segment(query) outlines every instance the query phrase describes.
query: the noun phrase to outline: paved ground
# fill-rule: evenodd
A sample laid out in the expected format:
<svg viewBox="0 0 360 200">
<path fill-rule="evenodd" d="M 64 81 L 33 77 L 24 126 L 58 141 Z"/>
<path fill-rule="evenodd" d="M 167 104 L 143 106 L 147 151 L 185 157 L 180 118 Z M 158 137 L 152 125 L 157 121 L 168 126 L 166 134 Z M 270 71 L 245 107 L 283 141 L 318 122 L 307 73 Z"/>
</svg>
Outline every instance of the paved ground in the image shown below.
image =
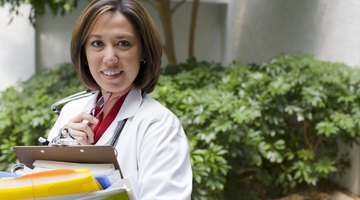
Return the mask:
<svg viewBox="0 0 360 200">
<path fill-rule="evenodd" d="M 335 192 L 331 197 L 330 200 L 360 200 L 360 198 L 355 196 L 356 195 L 351 195 L 350 197 L 350 195 L 339 192 Z"/>
<path fill-rule="evenodd" d="M 301 195 L 296 194 L 285 197 L 278 200 L 360 200 L 360 197 L 350 194 L 346 194 L 342 192 L 334 192 L 333 194 L 321 193 L 318 194 L 312 197 L 305 197 Z"/>
</svg>

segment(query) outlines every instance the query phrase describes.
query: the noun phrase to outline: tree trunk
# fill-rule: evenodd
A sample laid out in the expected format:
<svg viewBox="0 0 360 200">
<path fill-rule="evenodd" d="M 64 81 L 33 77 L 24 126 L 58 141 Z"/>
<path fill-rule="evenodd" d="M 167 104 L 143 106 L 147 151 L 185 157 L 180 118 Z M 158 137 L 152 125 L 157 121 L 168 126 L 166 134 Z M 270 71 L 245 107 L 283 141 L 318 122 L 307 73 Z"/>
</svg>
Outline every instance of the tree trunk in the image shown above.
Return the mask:
<svg viewBox="0 0 360 200">
<path fill-rule="evenodd" d="M 159 6 L 159 12 L 160 18 L 164 31 L 165 37 L 164 50 L 167 56 L 169 65 L 172 66 L 177 64 L 177 60 L 176 58 L 174 42 L 173 36 L 172 19 L 172 11 L 171 7 L 170 2 L 169 0 L 161 0 Z"/>
<path fill-rule="evenodd" d="M 190 59 L 195 57 L 194 52 L 194 46 L 195 36 L 197 20 L 198 12 L 200 4 L 200 0 L 193 0 L 192 11 L 191 17 L 189 35 L 188 52 L 188 58 Z"/>
<path fill-rule="evenodd" d="M 187 0 L 182 0 L 176 3 L 172 7 L 171 4 L 172 0 L 145 0 L 148 2 L 158 11 L 161 23 L 163 28 L 165 40 L 163 46 L 164 47 L 164 51 L 168 59 L 168 62 L 169 66 L 173 66 L 177 64 L 174 41 L 174 37 L 172 23 L 172 16 L 176 9 L 182 5 Z"/>
</svg>

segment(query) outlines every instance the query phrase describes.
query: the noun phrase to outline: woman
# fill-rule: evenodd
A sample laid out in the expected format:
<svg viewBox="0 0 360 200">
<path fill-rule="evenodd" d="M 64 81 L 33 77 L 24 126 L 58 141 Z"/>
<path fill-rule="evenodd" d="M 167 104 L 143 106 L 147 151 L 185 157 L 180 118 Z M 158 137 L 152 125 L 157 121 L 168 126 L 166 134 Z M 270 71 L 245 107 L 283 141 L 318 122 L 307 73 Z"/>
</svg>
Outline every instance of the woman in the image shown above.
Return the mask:
<svg viewBox="0 0 360 200">
<path fill-rule="evenodd" d="M 71 57 L 81 81 L 90 90 L 97 91 L 94 95 L 70 102 L 64 106 L 58 119 L 48 136 L 49 141 L 56 137 L 61 129 L 66 129 L 76 140 L 79 145 L 103 145 L 110 144 L 114 146 L 118 153 L 117 157 L 124 177 L 130 179 L 137 199 L 190 199 L 192 187 L 192 174 L 189 155 L 189 145 L 183 129 L 177 117 L 167 109 L 149 96 L 148 94 L 153 91 L 159 77 L 162 51 L 160 37 L 155 25 L 143 7 L 136 0 L 95 0 L 90 2 L 80 16 L 74 27 L 71 43 Z"/>
</svg>

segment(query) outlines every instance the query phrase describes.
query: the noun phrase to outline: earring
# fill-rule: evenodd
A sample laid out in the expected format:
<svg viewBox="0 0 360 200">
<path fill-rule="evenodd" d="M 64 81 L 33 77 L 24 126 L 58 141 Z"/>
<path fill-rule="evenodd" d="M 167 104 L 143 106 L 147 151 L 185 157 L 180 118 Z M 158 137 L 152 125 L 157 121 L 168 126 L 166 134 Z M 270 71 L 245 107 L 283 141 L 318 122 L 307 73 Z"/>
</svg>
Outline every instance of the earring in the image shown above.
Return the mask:
<svg viewBox="0 0 360 200">
<path fill-rule="evenodd" d="M 145 65 L 146 64 L 146 60 L 144 59 L 143 58 L 140 62 L 141 65 Z"/>
</svg>

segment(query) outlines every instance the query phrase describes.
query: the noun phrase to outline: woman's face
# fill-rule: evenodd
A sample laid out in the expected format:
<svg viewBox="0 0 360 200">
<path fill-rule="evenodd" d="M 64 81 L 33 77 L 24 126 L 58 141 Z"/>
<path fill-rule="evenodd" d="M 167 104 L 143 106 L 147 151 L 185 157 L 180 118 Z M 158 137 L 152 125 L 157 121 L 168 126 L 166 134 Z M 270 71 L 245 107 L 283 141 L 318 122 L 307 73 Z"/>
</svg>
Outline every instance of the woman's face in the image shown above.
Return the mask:
<svg viewBox="0 0 360 200">
<path fill-rule="evenodd" d="M 99 17 L 99 18 L 95 23 L 85 43 L 85 50 L 90 71 L 95 80 L 101 88 L 102 92 L 113 92 L 117 96 L 122 95 L 129 91 L 139 71 L 141 57 L 141 43 L 135 31 L 133 26 L 127 18 L 119 12 L 113 13 L 106 13 Z"/>
</svg>

